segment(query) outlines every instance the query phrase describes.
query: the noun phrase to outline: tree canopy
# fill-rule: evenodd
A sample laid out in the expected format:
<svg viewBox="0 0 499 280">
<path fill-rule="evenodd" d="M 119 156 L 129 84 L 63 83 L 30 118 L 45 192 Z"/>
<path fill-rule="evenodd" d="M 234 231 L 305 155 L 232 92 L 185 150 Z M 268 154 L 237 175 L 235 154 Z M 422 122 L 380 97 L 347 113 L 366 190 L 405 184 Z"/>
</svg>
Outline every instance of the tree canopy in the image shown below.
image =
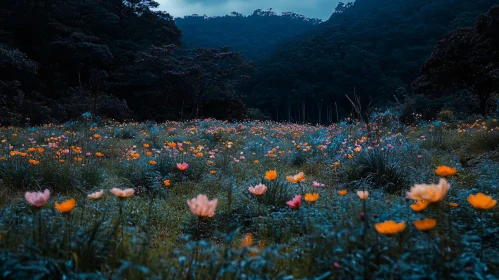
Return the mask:
<svg viewBox="0 0 499 280">
<path fill-rule="evenodd" d="M 475 26 L 470 28 L 459 28 L 448 33 L 437 44 L 431 56 L 422 66 L 422 75 L 415 80 L 413 84 L 416 92 L 431 95 L 441 95 L 453 90 L 462 90 L 477 97 L 479 101 L 482 113 L 488 113 L 491 108 L 490 97 L 499 94 L 499 6 L 495 6 L 483 15 L 479 16 Z"/>
</svg>

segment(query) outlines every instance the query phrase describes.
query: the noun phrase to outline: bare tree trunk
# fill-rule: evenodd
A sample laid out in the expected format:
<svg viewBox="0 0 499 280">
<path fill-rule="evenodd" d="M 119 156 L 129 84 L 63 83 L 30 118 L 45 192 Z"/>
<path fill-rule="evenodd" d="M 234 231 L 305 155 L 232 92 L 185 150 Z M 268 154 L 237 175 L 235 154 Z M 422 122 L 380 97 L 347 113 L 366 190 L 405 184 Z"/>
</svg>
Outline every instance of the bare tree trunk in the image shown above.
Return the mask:
<svg viewBox="0 0 499 280">
<path fill-rule="evenodd" d="M 302 122 L 305 123 L 306 121 L 306 107 L 305 102 L 302 102 L 302 117 L 303 115 L 302 119 L 303 117 Z"/>
<path fill-rule="evenodd" d="M 335 101 L 336 115 L 336 121 L 339 122 L 339 118 L 337 104 Z"/>
</svg>

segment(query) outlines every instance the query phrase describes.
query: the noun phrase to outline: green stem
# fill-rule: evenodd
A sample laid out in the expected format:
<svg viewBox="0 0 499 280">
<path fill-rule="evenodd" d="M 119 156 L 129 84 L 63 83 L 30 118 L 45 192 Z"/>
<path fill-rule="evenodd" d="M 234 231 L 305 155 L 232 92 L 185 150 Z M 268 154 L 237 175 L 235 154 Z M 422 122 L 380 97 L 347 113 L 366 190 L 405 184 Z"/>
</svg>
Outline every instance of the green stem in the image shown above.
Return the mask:
<svg viewBox="0 0 499 280">
<path fill-rule="evenodd" d="M 479 257 L 481 262 L 483 258 L 483 253 L 484 245 L 483 247 L 484 239 L 484 228 L 483 223 L 484 225 L 482 218 L 483 220 L 483 211 L 480 211 L 479 209 L 480 227 L 480 248 Z"/>
</svg>

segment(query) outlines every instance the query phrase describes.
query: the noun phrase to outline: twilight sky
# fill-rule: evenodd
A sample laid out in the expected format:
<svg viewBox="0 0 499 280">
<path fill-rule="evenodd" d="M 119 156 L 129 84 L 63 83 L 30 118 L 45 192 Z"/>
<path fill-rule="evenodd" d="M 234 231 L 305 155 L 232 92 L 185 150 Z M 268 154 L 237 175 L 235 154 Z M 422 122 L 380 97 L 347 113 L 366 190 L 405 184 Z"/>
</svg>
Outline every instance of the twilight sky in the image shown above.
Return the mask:
<svg viewBox="0 0 499 280">
<path fill-rule="evenodd" d="M 247 15 L 258 9 L 266 10 L 271 8 L 278 13 L 292 11 L 310 18 L 320 18 L 324 20 L 328 19 L 334 10 L 340 0 L 155 0 L 160 3 L 159 9 L 166 11 L 175 17 L 181 17 L 187 15 L 196 14 L 212 16 L 221 16 L 234 11 Z"/>
</svg>

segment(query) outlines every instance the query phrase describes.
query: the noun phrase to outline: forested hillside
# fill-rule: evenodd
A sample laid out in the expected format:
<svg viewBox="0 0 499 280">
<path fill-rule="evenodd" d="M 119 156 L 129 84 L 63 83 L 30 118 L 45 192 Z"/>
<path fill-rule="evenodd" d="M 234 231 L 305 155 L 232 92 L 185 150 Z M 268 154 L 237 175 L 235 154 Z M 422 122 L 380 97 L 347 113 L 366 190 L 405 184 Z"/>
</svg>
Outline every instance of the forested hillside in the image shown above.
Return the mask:
<svg viewBox="0 0 499 280">
<path fill-rule="evenodd" d="M 353 95 L 354 89 L 365 104 L 371 101 L 378 106 L 386 104 L 388 100 L 395 101 L 394 95 L 400 99 L 411 91 L 410 84 L 419 74 L 420 67 L 430 55 L 436 43 L 446 32 L 461 27 L 473 26 L 477 16 L 491 8 L 498 1 L 488 0 L 467 1 L 459 0 L 377 0 L 358 0 L 353 4 L 339 6 L 331 18 L 304 40 L 292 42 L 277 50 L 269 60 L 260 67 L 260 71 L 248 84 L 246 90 L 251 106 L 261 108 L 275 119 L 297 121 L 303 120 L 312 121 L 321 119 L 337 120 L 334 105 L 336 101 L 340 115 L 344 116 L 351 107 L 344 94 Z"/>
<path fill-rule="evenodd" d="M 287 12 L 280 15 L 271 10 L 265 11 L 260 9 L 255 11 L 249 16 L 234 12 L 229 15 L 212 17 L 193 15 L 174 19 L 183 33 L 182 39 L 185 48 L 217 48 L 222 46 L 229 45 L 233 51 L 240 52 L 246 58 L 258 62 L 269 57 L 278 45 L 301 34 L 309 32 L 315 29 L 322 21 L 318 19 L 309 18 L 292 12 Z"/>
<path fill-rule="evenodd" d="M 433 101 L 412 98 L 412 103 L 435 112 L 454 103 L 464 107 L 454 110 L 462 112 L 492 112 L 499 89 L 498 82 L 497 34 L 496 11 L 492 10 L 477 21 L 478 16 L 487 12 L 498 0 L 358 0 L 354 3 L 340 3 L 326 23 L 293 13 L 278 15 L 272 11 L 256 10 L 250 17 L 235 13 L 220 17 L 189 16 L 175 19 L 166 12 L 158 11 L 158 3 L 153 0 L 136 1 L 64 0 L 31 1 L 27 0 L 5 0 L 0 2 L 0 124 L 14 124 L 60 122 L 76 118 L 87 112 L 107 118 L 162 121 L 212 117 L 222 119 L 241 119 L 253 117 L 302 122 L 332 122 L 348 115 L 352 107 L 345 95 L 358 95 L 365 108 L 369 102 L 380 108 L 391 102 L 402 102 L 414 92 L 434 97 Z M 463 101 L 461 97 L 473 97 L 474 101 Z M 419 112 L 413 108 L 408 108 L 407 113 Z"/>
<path fill-rule="evenodd" d="M 13 124 L 58 122 L 76 118 L 85 112 L 106 117 L 121 119 L 152 120 L 181 119 L 205 116 L 239 118 L 244 117 L 245 108 L 241 101 L 234 96 L 234 87 L 253 71 L 253 66 L 244 61 L 240 54 L 224 49 L 179 50 L 181 43 L 181 33 L 169 13 L 151 11 L 159 5 L 153 0 L 140 1 L 58 0 L 37 1 L 19 0 L 3 0 L 0 4 L 0 124 Z M 225 110 L 212 109 L 220 106 L 229 109 Z"/>
</svg>

